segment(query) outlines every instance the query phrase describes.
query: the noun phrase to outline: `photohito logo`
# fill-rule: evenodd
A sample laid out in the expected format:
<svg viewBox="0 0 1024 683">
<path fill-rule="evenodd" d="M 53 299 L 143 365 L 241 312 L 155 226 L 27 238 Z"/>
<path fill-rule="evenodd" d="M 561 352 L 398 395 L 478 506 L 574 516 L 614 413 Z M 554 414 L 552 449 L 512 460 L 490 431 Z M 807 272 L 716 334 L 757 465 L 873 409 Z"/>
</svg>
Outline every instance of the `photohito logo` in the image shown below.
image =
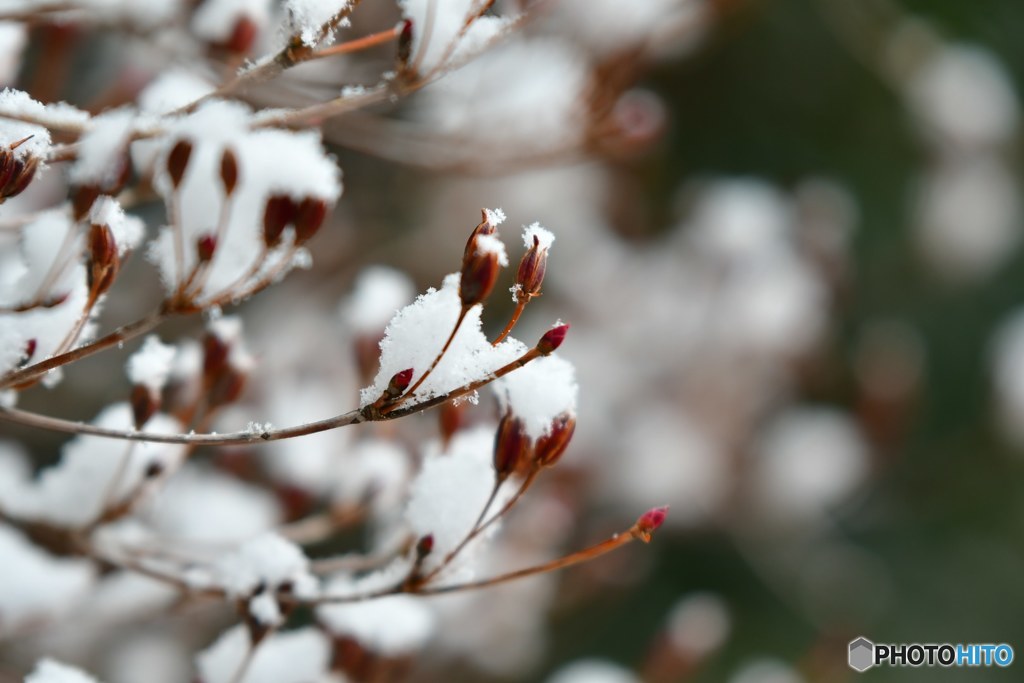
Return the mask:
<svg viewBox="0 0 1024 683">
<path fill-rule="evenodd" d="M 874 666 L 918 667 L 922 666 L 963 667 L 1007 667 L 1014 661 L 1014 649 L 1008 644 L 948 644 L 876 644 L 864 637 L 858 637 L 849 643 L 848 652 L 848 665 L 856 671 L 863 672 Z"/>
</svg>

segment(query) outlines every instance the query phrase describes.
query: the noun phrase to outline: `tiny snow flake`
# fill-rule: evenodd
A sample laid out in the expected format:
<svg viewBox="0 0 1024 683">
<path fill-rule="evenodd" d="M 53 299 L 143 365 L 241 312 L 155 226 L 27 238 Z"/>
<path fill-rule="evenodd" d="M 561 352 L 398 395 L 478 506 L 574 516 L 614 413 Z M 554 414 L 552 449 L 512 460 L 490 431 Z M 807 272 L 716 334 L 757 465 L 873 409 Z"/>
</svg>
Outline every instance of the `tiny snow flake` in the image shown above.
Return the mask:
<svg viewBox="0 0 1024 683">
<path fill-rule="evenodd" d="M 497 227 L 506 221 L 506 216 L 504 212 L 500 207 L 495 209 L 484 209 L 484 214 L 487 221 L 492 227 Z"/>
<path fill-rule="evenodd" d="M 535 222 L 524 228 L 523 235 L 524 246 L 528 249 L 532 248 L 536 239 L 540 249 L 550 249 L 555 239 L 554 234 L 542 226 L 537 222 Z"/>
</svg>

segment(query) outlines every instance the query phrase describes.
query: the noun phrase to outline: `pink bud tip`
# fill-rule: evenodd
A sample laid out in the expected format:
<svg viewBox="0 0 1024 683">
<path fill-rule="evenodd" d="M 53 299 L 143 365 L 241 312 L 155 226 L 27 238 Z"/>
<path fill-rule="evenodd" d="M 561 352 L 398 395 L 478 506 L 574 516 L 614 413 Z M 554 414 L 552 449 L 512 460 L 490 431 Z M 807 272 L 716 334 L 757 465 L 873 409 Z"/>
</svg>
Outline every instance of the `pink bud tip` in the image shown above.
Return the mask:
<svg viewBox="0 0 1024 683">
<path fill-rule="evenodd" d="M 409 386 L 414 372 L 413 368 L 408 368 L 395 374 L 391 380 L 397 388 L 404 390 Z"/>
<path fill-rule="evenodd" d="M 562 324 L 549 329 L 541 338 L 536 347 L 543 355 L 547 355 L 551 353 L 561 346 L 564 341 L 568 330 L 570 326 L 567 324 Z"/>
<path fill-rule="evenodd" d="M 637 520 L 636 527 L 643 535 L 648 536 L 660 527 L 664 522 L 667 516 L 668 510 L 668 506 L 653 508 L 645 513 Z"/>
</svg>

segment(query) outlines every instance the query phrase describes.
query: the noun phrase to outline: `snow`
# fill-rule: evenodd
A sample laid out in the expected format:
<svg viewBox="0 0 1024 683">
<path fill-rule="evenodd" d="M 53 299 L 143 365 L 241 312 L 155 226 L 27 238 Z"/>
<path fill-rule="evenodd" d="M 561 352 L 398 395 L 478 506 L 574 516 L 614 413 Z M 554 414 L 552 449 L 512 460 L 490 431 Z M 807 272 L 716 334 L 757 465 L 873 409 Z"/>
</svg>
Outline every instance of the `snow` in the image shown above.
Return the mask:
<svg viewBox="0 0 1024 683">
<path fill-rule="evenodd" d="M 14 528 L 0 523 L 0 557 L 4 558 L 3 578 L 4 590 L 0 592 L 0 634 L 17 630 L 19 626 L 61 617 L 89 593 L 96 580 L 96 570 L 88 560 L 53 557 L 32 543 Z"/>
<path fill-rule="evenodd" d="M 352 0 L 285 0 L 284 5 L 288 20 L 288 29 L 291 34 L 299 36 L 303 44 L 311 47 L 317 45 L 317 40 L 323 26 L 348 7 Z M 330 43 L 330 35 L 326 41 Z"/>
<path fill-rule="evenodd" d="M 196 74 L 178 67 L 171 67 L 161 73 L 143 89 L 138 98 L 138 104 L 141 111 L 156 114 L 165 114 L 184 106 L 209 94 L 214 91 L 214 85 L 208 80 Z"/>
<path fill-rule="evenodd" d="M 333 486 L 333 503 L 337 506 L 356 508 L 370 500 L 373 509 L 381 514 L 400 507 L 410 475 L 410 457 L 401 447 L 390 441 L 375 439 L 367 439 L 359 442 L 345 454 L 344 465 L 335 472 Z"/>
<path fill-rule="evenodd" d="M 25 683 L 97 683 L 97 679 L 76 668 L 63 664 L 52 659 L 46 658 L 38 662 L 35 668 L 25 679 Z"/>
<path fill-rule="evenodd" d="M 275 598 L 271 593 L 264 591 L 251 598 L 248 602 L 248 612 L 256 622 L 264 626 L 277 627 L 283 624 L 284 619 L 279 606 Z"/>
<path fill-rule="evenodd" d="M 479 36 L 473 35 L 478 31 L 484 31 L 488 37 L 495 35 L 494 20 L 473 22 L 480 24 L 481 28 L 470 28 L 460 39 L 459 35 L 469 19 L 474 15 L 481 4 L 478 0 L 448 0 L 441 2 L 434 0 L 398 0 L 404 18 L 412 21 L 413 33 L 410 63 L 417 64 L 420 73 L 430 73 L 452 59 L 457 45 L 462 42 L 479 43 Z"/>
<path fill-rule="evenodd" d="M 127 252 L 135 249 L 144 237 L 145 223 L 138 217 L 126 214 L 119 203 L 114 198 L 107 196 L 100 196 L 93 203 L 88 218 L 91 224 L 107 225 L 112 231 L 118 251 L 118 255 L 123 258 Z"/>
<path fill-rule="evenodd" d="M 13 83 L 17 79 L 21 64 L 21 56 L 27 41 L 27 28 L 25 24 L 17 22 L 0 21 L 0 87 Z"/>
<path fill-rule="evenodd" d="M 231 149 L 236 156 L 239 173 L 238 184 L 233 193 L 228 219 L 201 290 L 201 298 L 242 290 L 256 267 L 256 277 L 271 270 L 288 255 L 291 230 L 286 231 L 285 243 L 262 259 L 264 247 L 262 229 L 266 202 L 272 194 L 287 194 L 297 201 L 312 197 L 333 204 L 341 194 L 340 170 L 322 148 L 318 133 L 310 131 L 294 132 L 264 129 L 250 131 L 251 111 L 242 104 L 214 100 L 204 103 L 196 112 L 172 122 L 156 167 L 155 184 L 169 206 L 181 207 L 177 221 L 183 229 L 185 249 L 183 270 L 176 263 L 173 230 L 164 228 L 149 249 L 148 257 L 157 265 L 168 291 L 173 291 L 177 280 L 194 267 L 198 260 L 195 247 L 198 238 L 211 232 L 221 214 L 225 199 L 220 174 L 221 159 L 226 149 Z M 166 157 L 181 139 L 191 143 L 193 148 L 178 191 L 179 201 L 173 201 L 174 190 L 166 166 Z"/>
<path fill-rule="evenodd" d="M 506 221 L 506 215 L 500 207 L 495 209 L 484 209 L 484 216 L 486 220 L 492 227 L 497 228 Z"/>
<path fill-rule="evenodd" d="M 421 470 L 414 479 L 405 513 L 406 522 L 417 538 L 430 534 L 435 538 L 433 550 L 424 563 L 424 567 L 430 569 L 438 566 L 446 554 L 455 548 L 471 530 L 493 489 L 495 481 L 492 459 L 494 428 L 488 425 L 459 432 L 453 438 L 446 452 L 441 452 L 435 445 L 428 449 Z M 478 546 L 483 535 L 469 545 L 454 564 L 465 566 L 466 557 Z M 499 497 L 492 509 L 497 511 L 502 503 Z"/>
<path fill-rule="evenodd" d="M 65 103 L 44 104 L 35 100 L 23 91 L 7 88 L 0 92 L 0 117 L 23 118 L 30 118 L 40 126 L 69 127 L 75 128 L 80 127 L 87 123 L 90 118 L 88 113 Z"/>
<path fill-rule="evenodd" d="M 234 677 L 250 648 L 249 638 L 244 627 L 239 625 L 225 632 L 208 648 L 197 655 L 196 660 L 200 680 L 204 683 L 310 683 L 323 681 L 329 669 L 331 647 L 327 636 L 316 628 L 305 628 L 292 631 L 271 634 L 260 643 L 243 677 L 238 681 Z"/>
<path fill-rule="evenodd" d="M 156 335 L 149 335 L 145 339 L 141 348 L 129 358 L 126 368 L 127 374 L 131 382 L 136 385 L 144 385 L 153 390 L 159 392 L 164 387 L 170 374 L 176 353 L 175 347 L 163 344 Z"/>
<path fill-rule="evenodd" d="M 144 481 L 146 470 L 153 464 L 160 464 L 165 471 L 176 467 L 186 452 L 184 445 L 113 441 L 102 437 L 82 435 L 64 445 L 59 463 L 42 470 L 34 481 L 3 503 L 4 510 L 13 517 L 73 528 L 84 527 L 96 519 L 106 507 L 114 506 L 130 497 Z M 127 403 L 115 403 L 104 409 L 93 422 L 99 426 L 124 430 L 131 429 L 133 424 L 132 411 Z M 168 415 L 156 414 L 147 422 L 143 431 L 149 433 L 180 433 L 181 425 Z"/>
<path fill-rule="evenodd" d="M 542 250 L 549 250 L 553 244 L 555 237 L 553 233 L 542 226 L 537 221 L 529 226 L 524 227 L 523 236 L 524 246 L 528 249 L 533 248 L 535 239 L 538 243 L 538 248 Z"/>
<path fill-rule="evenodd" d="M 571 363 L 555 354 L 533 360 L 523 367 L 494 382 L 492 386 L 503 408 L 509 410 L 522 421 L 527 434 L 533 440 L 550 433 L 552 421 L 562 414 L 576 415 L 578 391 L 574 368 Z"/>
<path fill-rule="evenodd" d="M 416 652 L 428 642 L 435 629 L 435 619 L 431 610 L 421 598 L 405 595 L 394 595 L 367 601 L 320 606 L 317 610 L 318 618 L 334 636 L 352 637 L 365 648 L 383 657 L 399 657 Z M 359 593 L 379 587 L 375 578 L 354 581 L 348 577 L 342 575 L 329 582 L 325 590 L 327 595 L 339 595 Z"/>
<path fill-rule="evenodd" d="M 345 326 L 355 334 L 379 335 L 398 310 L 409 304 L 415 295 L 414 285 L 409 277 L 400 271 L 384 266 L 372 266 L 363 270 L 356 279 L 352 293 L 341 305 L 341 315 Z"/>
<path fill-rule="evenodd" d="M 235 551 L 219 559 L 213 569 L 217 582 L 231 597 L 248 597 L 259 588 L 273 592 L 283 584 L 290 583 L 293 591 L 298 597 L 307 596 L 315 589 L 317 580 L 309 572 L 309 560 L 298 546 L 272 533 L 266 533 L 241 544 Z"/>
<path fill-rule="evenodd" d="M 93 118 L 90 127 L 79 139 L 76 159 L 69 170 L 69 179 L 73 184 L 81 186 L 94 185 L 103 188 L 115 186 L 127 161 L 128 147 L 138 114 L 135 110 L 126 107 L 105 112 Z"/>
<path fill-rule="evenodd" d="M 13 152 L 16 158 L 23 158 L 33 156 L 44 160 L 49 151 L 51 143 L 51 137 L 49 132 L 46 128 L 34 124 L 0 118 L 0 146 L 10 149 L 11 144 L 21 143 Z"/>
<path fill-rule="evenodd" d="M 443 347 L 453 329 L 461 308 L 458 290 L 459 274 L 446 276 L 441 290 L 430 289 L 396 314 L 387 327 L 381 347 L 380 369 L 372 385 L 361 390 L 361 406 L 369 405 L 382 395 L 390 380 L 396 373 L 409 368 L 414 370 L 413 383 L 423 374 Z M 523 354 L 527 349 L 522 343 L 510 338 L 493 347 L 481 330 L 481 306 L 474 306 L 468 312 L 448 351 L 407 404 L 411 405 L 438 395 L 442 395 L 471 382 L 482 379 Z"/>
<path fill-rule="evenodd" d="M 268 491 L 243 482 L 204 465 L 187 463 L 167 484 L 160 493 L 140 511 L 155 533 L 167 539 L 214 543 L 239 542 L 255 537 L 271 529 L 283 521 L 279 503 Z"/>
</svg>

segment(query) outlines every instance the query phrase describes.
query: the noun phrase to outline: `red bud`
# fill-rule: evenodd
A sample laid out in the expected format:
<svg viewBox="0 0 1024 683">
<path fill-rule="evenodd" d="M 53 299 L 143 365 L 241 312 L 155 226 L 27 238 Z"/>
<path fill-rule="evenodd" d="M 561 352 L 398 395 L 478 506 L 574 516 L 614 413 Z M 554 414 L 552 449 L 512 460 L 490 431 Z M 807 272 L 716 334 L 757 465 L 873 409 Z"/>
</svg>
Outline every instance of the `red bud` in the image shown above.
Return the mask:
<svg viewBox="0 0 1024 683">
<path fill-rule="evenodd" d="M 327 212 L 327 205 L 324 200 L 311 197 L 307 197 L 299 204 L 295 218 L 296 244 L 303 244 L 310 239 L 317 233 L 325 219 Z"/>
<path fill-rule="evenodd" d="M 434 536 L 431 534 L 427 534 L 419 539 L 416 545 L 416 553 L 417 559 L 421 561 L 433 551 L 434 545 Z"/>
<path fill-rule="evenodd" d="M 220 174 L 226 196 L 231 196 L 237 184 L 238 176 L 238 168 L 237 159 L 234 153 L 230 148 L 226 148 L 222 155 L 220 169 Z"/>
<path fill-rule="evenodd" d="M 411 54 L 413 38 L 413 22 L 407 19 L 402 22 L 398 37 L 397 58 L 400 65 L 404 66 L 408 64 Z"/>
<path fill-rule="evenodd" d="M 414 370 L 412 368 L 408 368 L 397 373 L 390 379 L 389 384 L 385 391 L 388 398 L 398 398 L 410 385 Z"/>
<path fill-rule="evenodd" d="M 117 248 L 111 229 L 107 225 L 93 224 L 90 229 L 89 238 L 90 257 L 89 280 L 90 291 L 96 296 L 107 291 L 113 283 L 119 264 Z"/>
<path fill-rule="evenodd" d="M 639 539 L 645 542 L 649 542 L 653 533 L 663 524 L 667 516 L 668 510 L 668 506 L 662 506 L 648 511 L 641 516 L 634 525 L 633 530 Z"/>
<path fill-rule="evenodd" d="M 159 408 L 160 400 L 159 394 L 146 385 L 138 384 L 133 386 L 130 401 L 133 414 L 134 424 L 136 429 L 141 429 L 150 418 L 156 413 Z"/>
<path fill-rule="evenodd" d="M 207 233 L 198 237 L 196 241 L 196 248 L 198 260 L 203 263 L 211 261 L 216 250 L 217 244 L 217 239 L 215 235 Z"/>
<path fill-rule="evenodd" d="M 529 459 L 532 444 L 520 419 L 513 416 L 511 412 L 507 412 L 502 418 L 496 431 L 493 457 L 495 470 L 499 480 L 503 480 L 525 464 Z"/>
<path fill-rule="evenodd" d="M 177 189 L 180 185 L 184 175 L 192 150 L 192 144 L 186 140 L 179 140 L 172 149 L 167 160 L 167 169 L 171 179 L 173 188 Z"/>
<path fill-rule="evenodd" d="M 557 462 L 568 446 L 574 433 L 576 422 L 575 416 L 564 412 L 552 421 L 549 433 L 539 438 L 534 450 L 534 459 L 538 465 L 546 467 L 552 466 Z"/>
<path fill-rule="evenodd" d="M 230 51 L 239 54 L 246 54 L 250 52 L 256 40 L 259 29 L 256 23 L 250 18 L 246 16 L 242 16 L 236 22 L 229 37 L 221 46 Z"/>
<path fill-rule="evenodd" d="M 541 338 L 537 344 L 536 349 L 543 355 L 549 355 L 561 346 L 566 336 L 569 326 L 568 324 L 562 324 L 549 329 Z"/>
<path fill-rule="evenodd" d="M 293 200 L 288 195 L 272 195 L 267 201 L 264 212 L 263 231 L 264 242 L 268 248 L 272 248 L 279 243 L 283 232 L 287 226 L 295 221 L 298 208 Z"/>
<path fill-rule="evenodd" d="M 524 296 L 528 298 L 539 295 L 546 270 L 548 249 L 541 248 L 539 238 L 534 234 L 534 243 L 527 251 L 521 259 L 516 278 L 516 283 L 519 288 L 518 296 Z"/>
</svg>

